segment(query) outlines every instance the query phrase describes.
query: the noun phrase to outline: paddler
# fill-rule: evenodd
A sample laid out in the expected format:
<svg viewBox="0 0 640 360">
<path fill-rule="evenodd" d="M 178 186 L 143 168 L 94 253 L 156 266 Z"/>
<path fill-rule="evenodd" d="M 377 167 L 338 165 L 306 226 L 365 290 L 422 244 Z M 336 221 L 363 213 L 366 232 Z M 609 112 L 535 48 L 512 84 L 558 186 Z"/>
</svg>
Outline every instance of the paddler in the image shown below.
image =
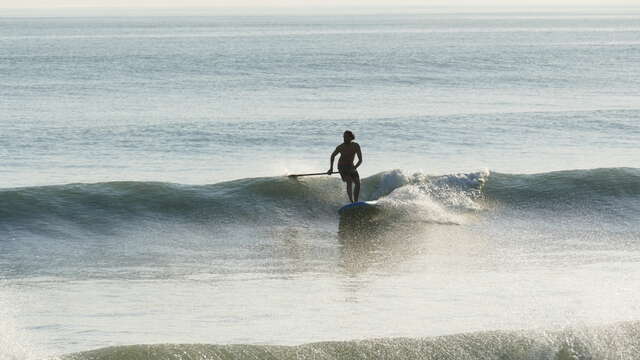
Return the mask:
<svg viewBox="0 0 640 360">
<path fill-rule="evenodd" d="M 356 136 L 350 131 L 348 130 L 343 133 L 343 138 L 344 142 L 336 147 L 330 158 L 330 168 L 327 172 L 328 176 L 333 173 L 333 166 L 336 155 L 341 154 L 338 163 L 338 170 L 343 181 L 346 182 L 346 186 L 347 194 L 351 203 L 358 202 L 360 187 L 360 178 L 357 169 L 362 163 L 362 156 L 360 147 L 358 143 L 354 142 Z M 354 166 L 354 158 L 357 154 L 358 160 Z"/>
</svg>

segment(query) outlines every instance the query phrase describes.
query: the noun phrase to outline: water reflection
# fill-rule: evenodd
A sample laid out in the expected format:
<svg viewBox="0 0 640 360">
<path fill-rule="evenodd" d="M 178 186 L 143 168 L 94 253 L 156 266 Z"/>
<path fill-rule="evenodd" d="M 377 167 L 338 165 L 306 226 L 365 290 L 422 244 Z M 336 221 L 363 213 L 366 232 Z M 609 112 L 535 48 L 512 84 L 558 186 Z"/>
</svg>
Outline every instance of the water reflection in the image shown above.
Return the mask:
<svg viewBox="0 0 640 360">
<path fill-rule="evenodd" d="M 355 275 L 364 272 L 373 267 L 387 271 L 391 271 L 399 264 L 424 251 L 425 227 L 419 224 L 409 223 L 398 224 L 384 219 L 376 213 L 369 216 L 341 216 L 339 225 L 338 238 L 341 249 L 341 260 L 340 265 L 348 274 Z"/>
<path fill-rule="evenodd" d="M 350 217 L 341 217 L 339 225 L 338 240 L 342 251 L 339 265 L 347 274 L 354 276 L 366 272 L 384 276 L 392 273 L 403 272 L 440 271 L 445 268 L 465 266 L 489 255 L 492 251 L 487 248 L 488 239 L 477 232 L 472 224 L 459 225 L 429 222 L 405 221 L 384 217 L 378 214 L 356 218 Z"/>
</svg>

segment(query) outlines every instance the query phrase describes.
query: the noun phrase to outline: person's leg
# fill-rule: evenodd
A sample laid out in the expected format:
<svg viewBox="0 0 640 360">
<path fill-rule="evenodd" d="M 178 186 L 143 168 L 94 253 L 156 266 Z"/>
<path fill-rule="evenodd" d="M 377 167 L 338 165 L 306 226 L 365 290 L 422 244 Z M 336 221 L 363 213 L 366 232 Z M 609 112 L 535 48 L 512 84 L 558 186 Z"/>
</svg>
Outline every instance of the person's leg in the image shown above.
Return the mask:
<svg viewBox="0 0 640 360">
<path fill-rule="evenodd" d="M 353 203 L 352 190 L 352 180 L 350 179 L 349 178 L 346 182 L 346 187 L 348 196 L 351 203 Z"/>
<path fill-rule="evenodd" d="M 358 202 L 360 189 L 360 180 L 358 175 L 356 174 L 354 177 L 354 196 L 355 202 Z"/>
</svg>

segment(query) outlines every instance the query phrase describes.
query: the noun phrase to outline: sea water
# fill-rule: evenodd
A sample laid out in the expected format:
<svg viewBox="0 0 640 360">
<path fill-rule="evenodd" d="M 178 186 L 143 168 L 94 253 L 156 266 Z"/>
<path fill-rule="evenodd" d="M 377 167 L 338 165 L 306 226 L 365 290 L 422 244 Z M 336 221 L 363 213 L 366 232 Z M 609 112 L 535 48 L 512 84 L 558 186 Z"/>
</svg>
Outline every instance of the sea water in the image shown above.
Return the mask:
<svg viewBox="0 0 640 360">
<path fill-rule="evenodd" d="M 634 359 L 640 351 L 640 221 L 640 9 L 463 12 L 424 9 L 360 14 L 218 16 L 214 13 L 185 16 L 4 16 L 0 22 L 0 360 L 65 356 L 81 359 L 106 357 L 197 358 L 252 357 L 301 358 L 550 359 L 595 358 Z M 336 175 L 291 179 L 286 174 L 327 171 L 330 155 L 345 129 L 353 130 L 363 150 L 361 200 L 377 200 L 377 212 L 360 223 L 339 217 L 336 210 L 348 201 Z"/>
</svg>

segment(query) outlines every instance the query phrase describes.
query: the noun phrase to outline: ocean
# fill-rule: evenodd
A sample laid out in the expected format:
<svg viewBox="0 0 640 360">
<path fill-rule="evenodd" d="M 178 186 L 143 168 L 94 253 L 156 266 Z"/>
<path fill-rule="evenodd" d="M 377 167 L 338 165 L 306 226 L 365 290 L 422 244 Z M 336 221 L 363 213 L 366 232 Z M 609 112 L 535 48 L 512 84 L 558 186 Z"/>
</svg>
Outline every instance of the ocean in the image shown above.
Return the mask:
<svg viewBox="0 0 640 360">
<path fill-rule="evenodd" d="M 218 15 L 213 10 L 181 16 L 149 15 L 0 16 L 0 360 L 45 359 L 621 359 L 640 358 L 640 76 L 640 9 L 564 9 L 550 11 L 410 9 L 361 13 Z M 291 174 L 327 171 L 330 155 L 347 129 L 354 132 L 363 152 L 361 200 L 377 201 L 376 212 L 356 219 L 338 215 L 337 210 L 348 201 L 339 176 L 287 177 Z"/>
</svg>

